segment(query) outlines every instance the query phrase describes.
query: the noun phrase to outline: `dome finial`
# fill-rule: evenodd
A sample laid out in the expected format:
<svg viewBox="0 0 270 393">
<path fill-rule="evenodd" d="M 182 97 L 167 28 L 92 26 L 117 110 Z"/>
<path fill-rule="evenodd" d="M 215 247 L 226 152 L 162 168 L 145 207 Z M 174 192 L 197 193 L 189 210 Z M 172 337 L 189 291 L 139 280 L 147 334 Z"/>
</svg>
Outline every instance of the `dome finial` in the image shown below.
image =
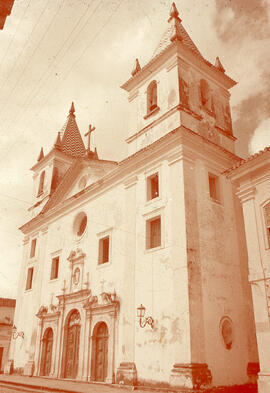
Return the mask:
<svg viewBox="0 0 270 393">
<path fill-rule="evenodd" d="M 71 107 L 69 113 L 69 114 L 74 116 L 75 111 L 74 102 L 72 102 Z"/>
</svg>

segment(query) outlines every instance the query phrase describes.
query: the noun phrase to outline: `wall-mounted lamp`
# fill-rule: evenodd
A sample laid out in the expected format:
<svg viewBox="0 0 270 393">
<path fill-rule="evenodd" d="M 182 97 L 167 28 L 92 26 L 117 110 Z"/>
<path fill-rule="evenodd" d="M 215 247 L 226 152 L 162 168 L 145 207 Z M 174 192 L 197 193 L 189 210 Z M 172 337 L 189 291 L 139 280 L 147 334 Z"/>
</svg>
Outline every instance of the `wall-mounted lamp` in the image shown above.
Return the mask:
<svg viewBox="0 0 270 393">
<path fill-rule="evenodd" d="M 152 317 L 145 317 L 145 308 L 141 303 L 140 307 L 137 308 L 137 316 L 139 319 L 139 323 L 141 328 L 143 328 L 148 324 L 150 325 L 153 330 L 154 322 L 154 321 Z"/>
<path fill-rule="evenodd" d="M 12 335 L 13 339 L 17 339 L 19 336 L 23 338 L 24 340 L 24 332 L 22 331 L 18 332 L 17 329 L 18 328 L 14 325 L 13 324 L 12 331 Z"/>
</svg>

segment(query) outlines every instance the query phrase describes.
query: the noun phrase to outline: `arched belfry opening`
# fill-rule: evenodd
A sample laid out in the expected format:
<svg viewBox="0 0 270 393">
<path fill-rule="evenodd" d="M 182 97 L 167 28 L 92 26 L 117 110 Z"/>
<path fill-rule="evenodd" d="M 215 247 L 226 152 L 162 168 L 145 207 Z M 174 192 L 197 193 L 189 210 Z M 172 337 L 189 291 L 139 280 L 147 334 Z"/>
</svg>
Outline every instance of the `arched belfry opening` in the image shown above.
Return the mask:
<svg viewBox="0 0 270 393">
<path fill-rule="evenodd" d="M 67 317 L 64 329 L 64 343 L 63 350 L 62 373 L 62 378 L 75 379 L 78 372 L 79 356 L 80 336 L 81 321 L 80 313 L 76 310 L 72 310 Z"/>
<path fill-rule="evenodd" d="M 148 85 L 147 90 L 147 113 L 149 113 L 156 109 L 157 105 L 157 82 L 154 80 Z"/>
<path fill-rule="evenodd" d="M 91 380 L 101 382 L 105 382 L 107 377 L 108 369 L 108 340 L 109 336 L 108 332 L 108 328 L 105 322 L 100 322 L 96 324 L 93 332 L 92 343 L 92 353 L 91 376 Z"/>
<path fill-rule="evenodd" d="M 40 375 L 43 376 L 49 376 L 51 371 L 52 356 L 53 340 L 53 332 L 52 328 L 47 328 L 44 333 L 42 340 L 42 353 L 41 358 Z"/>
</svg>

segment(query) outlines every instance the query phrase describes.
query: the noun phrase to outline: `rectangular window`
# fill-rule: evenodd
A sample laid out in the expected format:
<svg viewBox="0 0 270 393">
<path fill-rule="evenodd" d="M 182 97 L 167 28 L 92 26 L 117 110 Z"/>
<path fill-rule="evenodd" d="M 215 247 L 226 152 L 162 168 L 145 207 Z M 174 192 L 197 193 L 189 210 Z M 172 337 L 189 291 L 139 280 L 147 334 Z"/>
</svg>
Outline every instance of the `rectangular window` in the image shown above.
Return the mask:
<svg viewBox="0 0 270 393">
<path fill-rule="evenodd" d="M 109 262 L 109 252 L 110 242 L 110 238 L 111 237 L 107 236 L 99 240 L 99 255 L 98 264 L 101 264 Z"/>
<path fill-rule="evenodd" d="M 264 209 L 264 214 L 266 229 L 267 233 L 268 247 L 269 249 L 270 247 L 270 203 L 268 203 L 268 204 L 264 206 L 263 211 Z"/>
<path fill-rule="evenodd" d="M 209 173 L 208 175 L 209 181 L 209 192 L 210 198 L 216 201 L 220 201 L 220 192 L 219 181 L 218 177 L 214 175 Z"/>
<path fill-rule="evenodd" d="M 56 279 L 58 278 L 59 266 L 59 257 L 57 256 L 52 259 L 51 270 L 50 280 Z"/>
<path fill-rule="evenodd" d="M 28 290 L 32 288 L 33 274 L 33 272 L 34 268 L 32 267 L 30 268 L 28 268 L 27 277 L 26 286 L 26 290 Z"/>
<path fill-rule="evenodd" d="M 36 239 L 32 239 L 31 243 L 30 258 L 34 257 L 36 253 L 36 247 L 37 239 L 35 238 Z"/>
<path fill-rule="evenodd" d="M 160 216 L 146 221 L 146 248 L 148 249 L 155 248 L 161 246 L 161 218 Z"/>
<path fill-rule="evenodd" d="M 159 178 L 158 173 L 155 173 L 147 178 L 147 199 L 148 201 L 153 199 L 159 196 Z"/>
</svg>

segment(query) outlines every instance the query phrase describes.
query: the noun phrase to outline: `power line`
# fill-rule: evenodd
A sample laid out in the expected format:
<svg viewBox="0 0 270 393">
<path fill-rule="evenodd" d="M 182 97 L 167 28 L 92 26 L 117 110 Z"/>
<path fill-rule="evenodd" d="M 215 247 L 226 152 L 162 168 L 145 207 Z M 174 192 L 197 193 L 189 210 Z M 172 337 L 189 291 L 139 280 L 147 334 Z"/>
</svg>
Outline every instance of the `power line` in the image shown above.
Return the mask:
<svg viewBox="0 0 270 393">
<path fill-rule="evenodd" d="M 30 205 L 33 204 L 29 202 L 18 198 L 14 197 L 13 196 L 1 193 L 0 192 L 0 196 L 10 199 L 12 199 L 28 204 L 26 205 Z"/>
<path fill-rule="evenodd" d="M 44 78 L 44 77 L 48 72 L 47 78 L 45 78 L 45 83 L 46 81 L 50 75 L 50 73 L 48 73 L 57 60 L 58 55 L 59 55 L 66 44 L 72 36 L 74 31 L 76 30 L 81 21 L 85 16 L 87 14 L 88 10 L 90 7 L 90 2 L 87 7 L 87 11 L 84 10 L 82 14 L 73 28 L 64 42 L 60 48 L 54 56 L 54 60 L 47 68 L 37 83 L 38 87 L 40 83 Z M 14 122 L 15 126 L 16 125 L 18 121 L 25 112 L 25 109 L 30 106 L 33 100 L 39 92 L 42 85 L 41 83 L 41 86 L 33 89 L 27 97 L 22 109 L 20 115 L 18 115 Z M 64 52 L 60 59 L 56 64 L 57 64 L 63 59 L 65 55 L 72 46 L 74 42 L 77 38 L 88 22 L 89 22 L 103 2 L 103 0 L 102 1 L 102 2 L 98 4 L 94 10 L 91 14 L 87 19 L 81 28 L 76 34 L 71 42 L 71 43 Z M 33 94 L 34 91 L 34 96 Z M 29 100 L 30 97 L 30 102 Z"/>
<path fill-rule="evenodd" d="M 118 10 L 122 4 L 124 0 L 120 0 L 117 6 L 113 11 L 109 17 L 101 27 L 98 31 L 94 37 L 90 42 L 85 48 L 79 57 L 72 65 L 65 77 L 60 84 L 54 91 L 54 93 L 58 90 L 61 85 L 66 79 L 69 75 L 74 67 L 79 61 L 92 44 L 101 32 L 103 29 L 109 22 L 112 18 L 113 16 Z M 46 102 L 47 104 L 47 101 Z"/>
<path fill-rule="evenodd" d="M 23 21 L 30 4 L 31 0 L 29 0 L 27 5 L 24 11 L 24 12 L 19 20 L 12 38 L 10 41 L 6 51 L 0 63 L 0 69 L 2 65 L 13 42 L 15 38 L 17 32 L 20 26 L 22 21 Z"/>
<path fill-rule="evenodd" d="M 17 86 L 23 75 L 28 65 L 33 58 L 40 44 L 44 39 L 51 27 L 58 14 L 64 3 L 64 0 L 62 0 L 56 12 L 50 22 L 44 33 L 40 39 L 38 43 L 35 47 L 34 50 L 26 63 L 20 75 L 17 79 L 14 86 L 13 87 L 7 98 L 5 100 L 5 104 L 3 107 L 3 112 L 8 105 L 9 100 Z"/>
<path fill-rule="evenodd" d="M 33 28 L 28 36 L 26 41 L 21 51 L 16 58 L 16 59 L 13 64 L 13 66 L 10 71 L 7 77 L 6 79 L 5 77 L 4 83 L 0 86 L 0 90 L 1 92 L 4 86 L 8 79 L 9 81 L 10 76 L 12 73 L 16 65 L 17 61 L 21 56 L 27 44 L 28 43 L 31 36 L 35 29 L 38 25 L 40 20 L 47 8 L 47 6 L 50 0 L 47 0 L 43 9 L 38 19 Z"/>
<path fill-rule="evenodd" d="M 112 18 L 113 16 L 118 10 L 124 1 L 125 0 L 120 0 L 118 3 L 118 4 L 113 11 L 106 20 L 98 31 L 93 38 L 81 53 L 81 54 L 75 62 L 73 63 L 65 77 L 60 84 L 54 91 L 54 93 L 58 90 L 61 85 L 66 79 L 67 78 L 74 67 L 89 48 L 101 32 L 104 28 L 109 22 Z M 10 151 L 18 141 L 15 141 L 10 147 L 8 151 L 9 153 Z M 49 93 L 46 98 L 45 104 L 47 104 L 49 97 L 51 94 Z M 35 114 L 37 117 L 39 113 L 39 111 L 38 110 Z M 98 8 L 97 6 L 95 10 Z"/>
</svg>

